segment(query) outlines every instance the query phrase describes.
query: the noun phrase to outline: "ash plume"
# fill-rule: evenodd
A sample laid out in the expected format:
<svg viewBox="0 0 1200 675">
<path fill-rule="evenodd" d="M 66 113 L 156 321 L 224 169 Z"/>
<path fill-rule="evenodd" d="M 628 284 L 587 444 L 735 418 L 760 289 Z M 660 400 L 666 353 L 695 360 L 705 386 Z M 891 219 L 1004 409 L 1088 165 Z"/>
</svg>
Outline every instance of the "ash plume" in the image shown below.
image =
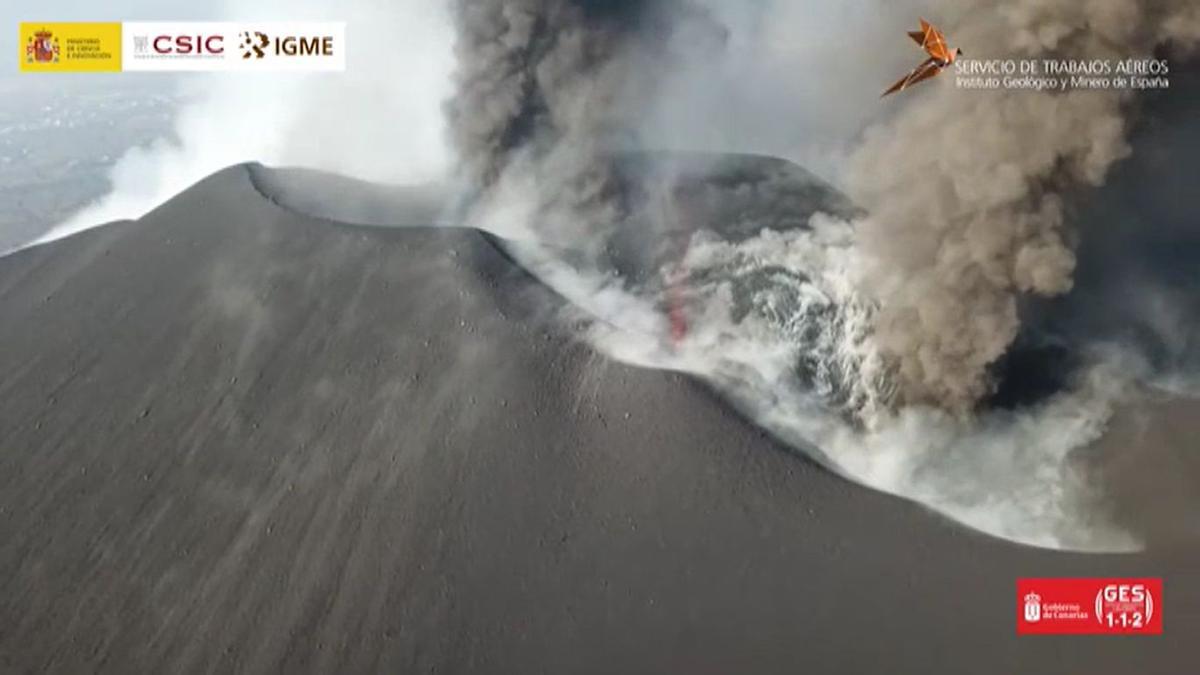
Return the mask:
<svg viewBox="0 0 1200 675">
<path fill-rule="evenodd" d="M 683 0 L 456 0 L 451 9 L 457 33 L 455 94 L 446 106 L 451 136 L 464 172 L 480 200 L 508 179 L 530 184 L 539 237 L 544 241 L 586 249 L 604 246 L 604 234 L 628 214 L 611 162 L 612 153 L 637 147 L 633 129 L 669 68 L 680 33 L 691 29 L 705 39 L 721 41 L 722 33 L 703 10 Z"/>
<path fill-rule="evenodd" d="M 1073 237 L 1086 235 L 1087 224 L 1068 230 L 1068 205 L 1072 196 L 1103 184 L 1110 167 L 1130 153 L 1126 138 L 1134 96 L 1130 91 L 1074 91 L 1067 93 L 960 90 L 943 81 L 911 100 L 891 122 L 868 131 L 852 160 L 849 175 L 851 195 L 872 214 L 858 226 L 858 242 L 865 259 L 864 290 L 878 305 L 873 328 L 877 346 L 892 365 L 898 389 L 896 405 L 930 405 L 966 414 L 990 391 L 989 368 L 1005 353 L 1020 327 L 1019 300 L 1023 295 L 1052 296 L 1071 290 L 1075 263 Z M 979 0 L 964 8 L 960 2 L 942 2 L 945 14 L 965 17 L 959 25 L 942 26 L 971 58 L 1151 59 L 1157 50 L 1190 50 L 1200 36 L 1200 10 L 1192 0 L 1078 2 L 1074 0 L 1019 0 L 995 5 Z"/>
</svg>

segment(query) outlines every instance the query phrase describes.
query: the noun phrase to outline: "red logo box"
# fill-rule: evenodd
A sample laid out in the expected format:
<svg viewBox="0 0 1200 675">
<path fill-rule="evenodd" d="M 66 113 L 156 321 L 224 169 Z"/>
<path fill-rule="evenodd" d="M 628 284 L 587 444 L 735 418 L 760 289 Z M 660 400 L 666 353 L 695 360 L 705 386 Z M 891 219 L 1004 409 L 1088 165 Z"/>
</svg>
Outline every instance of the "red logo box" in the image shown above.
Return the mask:
<svg viewBox="0 0 1200 675">
<path fill-rule="evenodd" d="M 1017 631 L 1019 635 L 1040 634 L 1162 634 L 1162 578 L 1024 578 L 1017 581 Z"/>
</svg>

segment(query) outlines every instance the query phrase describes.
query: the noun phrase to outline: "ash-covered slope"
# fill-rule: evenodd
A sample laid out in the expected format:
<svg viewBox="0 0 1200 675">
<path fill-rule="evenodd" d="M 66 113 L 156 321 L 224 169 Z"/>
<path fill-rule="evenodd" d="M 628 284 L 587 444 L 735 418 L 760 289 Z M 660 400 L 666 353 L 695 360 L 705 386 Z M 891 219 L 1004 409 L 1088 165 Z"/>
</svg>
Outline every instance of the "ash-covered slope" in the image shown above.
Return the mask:
<svg viewBox="0 0 1200 675">
<path fill-rule="evenodd" d="M 557 317 L 561 301 L 501 255 L 484 234 L 464 229 L 344 227 L 287 212 L 256 191 L 244 166 L 210 177 L 137 222 L 119 223 L 0 259 L 0 670 L 14 672 L 929 672 L 1062 673 L 1184 672 L 1193 662 L 1200 590 L 1192 555 L 1076 556 L 1020 548 L 965 531 L 904 502 L 851 485 L 786 452 L 685 377 L 613 363 L 575 341 Z M 1166 636 L 1150 640 L 1020 640 L 1014 636 L 1014 580 L 1021 575 L 1119 575 L 1166 575 Z"/>
</svg>

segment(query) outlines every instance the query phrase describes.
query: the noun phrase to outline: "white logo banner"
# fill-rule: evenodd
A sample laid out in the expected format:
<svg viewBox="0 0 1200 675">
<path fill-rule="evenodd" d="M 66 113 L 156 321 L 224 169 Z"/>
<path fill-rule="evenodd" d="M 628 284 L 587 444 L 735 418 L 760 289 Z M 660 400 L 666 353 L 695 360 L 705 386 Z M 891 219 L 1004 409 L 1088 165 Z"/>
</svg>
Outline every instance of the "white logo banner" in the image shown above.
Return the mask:
<svg viewBox="0 0 1200 675">
<path fill-rule="evenodd" d="M 343 71 L 345 67 L 345 22 L 125 22 L 122 26 L 122 71 Z"/>
</svg>

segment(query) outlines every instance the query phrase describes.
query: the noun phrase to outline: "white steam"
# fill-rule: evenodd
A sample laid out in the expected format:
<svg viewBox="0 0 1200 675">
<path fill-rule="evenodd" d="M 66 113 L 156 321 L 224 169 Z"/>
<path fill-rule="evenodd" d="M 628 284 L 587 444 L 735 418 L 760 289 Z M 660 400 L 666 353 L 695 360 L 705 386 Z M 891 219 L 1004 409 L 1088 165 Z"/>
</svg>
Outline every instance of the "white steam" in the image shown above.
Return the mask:
<svg viewBox="0 0 1200 675">
<path fill-rule="evenodd" d="M 38 244 L 119 219 L 137 218 L 216 170 L 244 161 L 320 169 L 389 184 L 420 182 L 441 178 L 449 165 L 441 106 L 450 93 L 450 76 L 453 66 L 451 29 L 442 3 L 421 0 L 355 0 L 333 6 L 316 0 L 255 2 L 253 6 L 230 0 L 221 20 L 334 20 L 347 22 L 348 63 L 344 73 L 243 73 L 188 76 L 179 82 L 191 103 L 178 114 L 174 138 L 163 138 L 147 147 L 134 148 L 118 161 L 111 174 L 112 191 L 39 238 Z"/>
</svg>

